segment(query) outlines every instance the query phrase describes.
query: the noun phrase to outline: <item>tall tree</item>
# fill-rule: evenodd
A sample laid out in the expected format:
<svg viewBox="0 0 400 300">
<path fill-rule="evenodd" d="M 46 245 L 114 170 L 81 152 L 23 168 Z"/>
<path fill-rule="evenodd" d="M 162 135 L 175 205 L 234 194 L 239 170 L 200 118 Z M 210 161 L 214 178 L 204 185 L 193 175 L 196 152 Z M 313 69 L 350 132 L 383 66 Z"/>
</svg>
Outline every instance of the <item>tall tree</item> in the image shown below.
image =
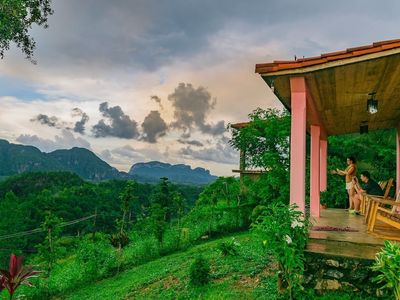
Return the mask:
<svg viewBox="0 0 400 300">
<path fill-rule="evenodd" d="M 33 59 L 33 53 L 36 46 L 35 40 L 29 35 L 29 31 L 34 24 L 47 28 L 48 17 L 53 14 L 53 10 L 51 8 L 51 0 L 0 0 L 0 58 L 4 58 L 4 54 L 10 47 L 11 41 L 17 45 L 31 62 L 36 63 Z"/>
</svg>

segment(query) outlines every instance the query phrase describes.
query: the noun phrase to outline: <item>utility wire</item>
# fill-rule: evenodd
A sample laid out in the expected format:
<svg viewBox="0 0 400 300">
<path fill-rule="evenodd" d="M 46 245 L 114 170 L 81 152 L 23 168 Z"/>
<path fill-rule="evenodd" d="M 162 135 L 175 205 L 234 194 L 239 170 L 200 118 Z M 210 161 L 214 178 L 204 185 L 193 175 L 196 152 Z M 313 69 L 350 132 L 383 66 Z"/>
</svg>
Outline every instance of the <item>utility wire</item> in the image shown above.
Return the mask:
<svg viewBox="0 0 400 300">
<path fill-rule="evenodd" d="M 45 231 L 45 229 L 41 228 L 37 228 L 32 230 L 15 233 L 10 234 L 6 235 L 0 236 L 0 240 L 2 240 L 12 238 L 25 236 L 34 234 Z M 89 216 L 74 220 L 66 222 L 62 222 L 59 226 L 62 227 L 70 226 L 71 225 L 85 221 L 92 218 L 96 217 L 96 214 Z"/>
</svg>

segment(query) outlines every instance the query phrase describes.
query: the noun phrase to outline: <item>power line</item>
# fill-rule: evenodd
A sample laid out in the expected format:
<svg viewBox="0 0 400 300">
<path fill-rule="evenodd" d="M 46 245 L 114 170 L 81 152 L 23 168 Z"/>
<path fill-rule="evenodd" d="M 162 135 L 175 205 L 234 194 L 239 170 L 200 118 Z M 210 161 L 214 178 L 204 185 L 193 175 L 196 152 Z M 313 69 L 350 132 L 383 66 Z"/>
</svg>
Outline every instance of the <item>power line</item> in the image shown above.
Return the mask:
<svg viewBox="0 0 400 300">
<path fill-rule="evenodd" d="M 6 235 L 0 236 L 0 240 L 2 240 L 12 238 L 25 236 L 34 234 L 45 231 L 45 229 L 41 228 L 37 228 L 32 230 L 15 233 L 10 234 Z M 63 227 L 64 227 L 76 224 L 87 220 L 92 218 L 96 217 L 96 214 L 93 215 L 74 220 L 66 222 L 63 222 L 58 226 Z"/>
</svg>

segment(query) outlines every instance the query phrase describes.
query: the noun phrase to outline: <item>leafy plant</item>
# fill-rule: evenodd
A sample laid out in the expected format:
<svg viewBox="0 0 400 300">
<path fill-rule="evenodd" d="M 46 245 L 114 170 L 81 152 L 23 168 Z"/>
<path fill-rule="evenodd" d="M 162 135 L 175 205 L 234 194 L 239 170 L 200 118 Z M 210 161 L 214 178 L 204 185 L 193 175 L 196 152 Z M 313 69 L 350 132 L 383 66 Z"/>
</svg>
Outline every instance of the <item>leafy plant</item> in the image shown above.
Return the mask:
<svg viewBox="0 0 400 300">
<path fill-rule="evenodd" d="M 396 298 L 396 300 L 400 300 L 400 244 L 395 242 L 385 241 L 383 250 L 377 254 L 375 263 L 371 269 L 378 272 L 382 274 L 378 274 L 373 280 L 379 283 L 384 283 L 381 289 L 388 289 L 393 291 Z"/>
<path fill-rule="evenodd" d="M 51 0 L 29 1 L 22 1 L 20 0 L 16 1 L 2 0 L 0 2 L 1 8 L 0 19 L 1 29 L 2 33 L 0 37 L 0 58 L 3 58 L 4 52 L 10 48 L 10 42 L 13 42 L 25 53 L 26 57 L 32 61 L 32 57 L 36 44 L 33 38 L 29 34 L 28 30 L 32 28 L 34 24 L 47 28 L 48 26 L 47 22 L 48 16 L 52 14 L 53 12 L 50 6 Z"/>
<path fill-rule="evenodd" d="M 279 268 L 278 273 L 278 283 L 279 291 L 285 294 L 289 299 L 293 299 L 302 293 L 304 289 L 302 283 L 303 279 L 302 277 L 304 270 L 304 249 L 306 245 L 308 237 L 308 221 L 301 212 L 296 209 L 296 206 L 289 206 L 281 203 L 277 203 L 271 205 L 268 209 L 264 210 L 258 218 L 252 225 L 252 230 L 262 237 L 265 248 L 275 259 L 278 263 Z"/>
<path fill-rule="evenodd" d="M 205 285 L 210 282 L 211 275 L 211 271 L 209 263 L 204 257 L 200 256 L 195 259 L 195 260 L 190 267 L 190 283 L 193 285 L 197 286 L 201 286 Z"/>
<path fill-rule="evenodd" d="M 222 254 L 222 255 L 227 256 L 227 255 L 236 256 L 238 253 L 238 247 L 241 245 L 234 239 L 236 238 L 229 239 L 231 240 L 221 242 L 218 247 Z"/>
<path fill-rule="evenodd" d="M 0 291 L 2 287 L 8 290 L 11 300 L 15 292 L 20 285 L 32 286 L 29 279 L 33 278 L 37 278 L 41 272 L 34 270 L 32 266 L 23 266 L 23 262 L 24 258 L 21 256 L 16 256 L 15 254 L 11 254 L 9 264 L 9 270 L 0 269 Z"/>
</svg>

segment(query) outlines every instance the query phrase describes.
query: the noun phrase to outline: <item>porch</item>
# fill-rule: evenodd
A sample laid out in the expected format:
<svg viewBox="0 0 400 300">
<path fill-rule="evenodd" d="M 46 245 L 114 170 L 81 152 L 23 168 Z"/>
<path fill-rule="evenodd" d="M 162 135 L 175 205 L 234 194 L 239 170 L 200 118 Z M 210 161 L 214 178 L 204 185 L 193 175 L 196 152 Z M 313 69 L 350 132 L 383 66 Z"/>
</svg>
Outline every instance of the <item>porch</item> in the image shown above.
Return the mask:
<svg viewBox="0 0 400 300">
<path fill-rule="evenodd" d="M 310 231 L 310 239 L 307 248 L 308 252 L 330 255 L 366 259 L 374 259 L 376 253 L 380 251 L 384 243 L 384 239 L 380 238 L 379 236 L 368 233 L 366 224 L 363 216 L 349 214 L 345 209 L 322 209 L 319 218 L 312 219 L 313 226 Z M 379 233 L 389 235 L 397 233 L 390 228 L 379 227 Z"/>
<path fill-rule="evenodd" d="M 356 133 L 366 133 L 370 130 L 393 128 L 397 129 L 397 160 L 392 162 L 396 167 L 393 176 L 396 180 L 396 196 L 400 189 L 400 100 L 400 72 L 398 66 L 400 62 L 400 39 L 374 43 L 366 46 L 351 48 L 341 51 L 323 54 L 319 56 L 285 61 L 277 61 L 256 65 L 256 71 L 266 83 L 272 92 L 291 113 L 290 160 L 290 203 L 297 205 L 302 212 L 306 212 L 306 193 L 309 194 L 310 204 L 309 213 L 315 221 L 315 226 L 338 228 L 348 227 L 356 231 L 311 231 L 309 250 L 344 255 L 359 255 L 357 249 L 362 248 L 365 256 L 369 258 L 373 256 L 383 243 L 383 239 L 376 236 L 389 237 L 383 230 L 389 230 L 396 238 L 400 238 L 400 230 L 377 226 L 374 234 L 368 233 L 366 224 L 363 217 L 350 215 L 344 210 L 320 210 L 320 193 L 327 190 L 327 162 L 329 146 L 328 136 Z M 307 133 L 310 137 L 310 190 L 306 191 L 306 159 L 307 155 L 306 138 Z"/>
</svg>

